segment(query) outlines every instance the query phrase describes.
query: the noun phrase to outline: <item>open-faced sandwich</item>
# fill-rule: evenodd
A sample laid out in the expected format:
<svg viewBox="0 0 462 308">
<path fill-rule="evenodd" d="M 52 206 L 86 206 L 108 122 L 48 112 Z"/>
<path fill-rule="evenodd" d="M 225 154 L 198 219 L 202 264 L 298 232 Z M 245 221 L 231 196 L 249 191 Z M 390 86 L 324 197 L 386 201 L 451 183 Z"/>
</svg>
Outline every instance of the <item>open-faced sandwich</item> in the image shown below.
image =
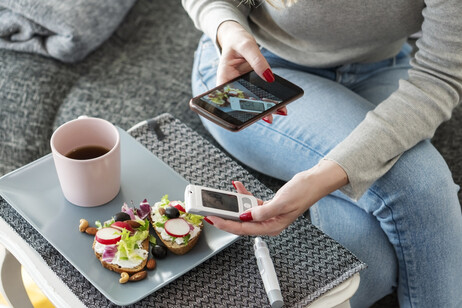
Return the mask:
<svg viewBox="0 0 462 308">
<path fill-rule="evenodd" d="M 135 274 L 143 273 L 130 280 L 132 281 L 142 280 L 146 276 L 146 272 L 141 273 L 145 268 L 147 264 L 149 255 L 149 244 L 151 237 L 149 234 L 149 216 L 151 208 L 145 199 L 140 205 L 139 209 L 129 207 L 126 203 L 122 206 L 121 211 L 109 220 L 102 223 L 98 221 L 95 222 L 97 228 L 92 232 L 88 232 L 89 228 L 85 232 L 90 234 L 94 233 L 93 249 L 96 256 L 100 261 L 103 267 L 119 273 L 127 273 L 131 278 Z"/>
<path fill-rule="evenodd" d="M 151 209 L 150 219 L 154 229 L 158 236 L 167 248 L 173 253 L 178 255 L 182 255 L 188 252 L 196 245 L 203 228 L 203 216 L 185 213 L 183 201 L 168 201 L 168 195 L 164 195 L 161 201 L 155 203 Z"/>
</svg>

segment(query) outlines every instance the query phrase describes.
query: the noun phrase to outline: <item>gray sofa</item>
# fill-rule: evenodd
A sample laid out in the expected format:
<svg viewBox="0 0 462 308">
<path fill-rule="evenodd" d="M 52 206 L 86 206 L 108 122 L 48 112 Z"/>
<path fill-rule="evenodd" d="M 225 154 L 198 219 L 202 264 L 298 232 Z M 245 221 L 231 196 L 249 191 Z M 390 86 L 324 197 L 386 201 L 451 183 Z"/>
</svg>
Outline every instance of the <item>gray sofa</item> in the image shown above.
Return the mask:
<svg viewBox="0 0 462 308">
<path fill-rule="evenodd" d="M 0 176 L 49 153 L 49 139 L 54 129 L 61 124 L 82 114 L 104 118 L 127 130 L 140 121 L 168 112 L 213 142 L 211 138 L 202 126 L 196 114 L 189 109 L 188 102 L 191 96 L 190 78 L 194 52 L 201 33 L 195 28 L 178 0 L 139 0 L 112 36 L 81 62 L 74 64 L 66 64 L 37 55 L 0 50 Z M 455 183 L 462 184 L 462 161 L 461 156 L 462 132 L 460 125 L 462 118 L 462 108 L 458 107 L 455 111 L 452 119 L 440 127 L 434 138 L 434 143 L 443 154 L 454 173 Z M 281 182 L 253 172 L 260 180 L 271 188 L 277 189 Z M 374 307 L 394 307 L 396 303 L 393 297 L 388 297 Z"/>
</svg>

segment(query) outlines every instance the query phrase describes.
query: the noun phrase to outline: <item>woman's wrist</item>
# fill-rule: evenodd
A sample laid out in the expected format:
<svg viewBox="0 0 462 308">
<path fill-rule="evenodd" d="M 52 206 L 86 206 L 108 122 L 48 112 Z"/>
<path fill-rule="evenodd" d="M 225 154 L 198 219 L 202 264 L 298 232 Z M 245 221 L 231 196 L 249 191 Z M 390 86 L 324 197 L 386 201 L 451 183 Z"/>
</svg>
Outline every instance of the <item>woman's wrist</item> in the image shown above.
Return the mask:
<svg viewBox="0 0 462 308">
<path fill-rule="evenodd" d="M 318 164 L 308 170 L 304 171 L 299 174 L 301 176 L 306 180 L 310 190 L 310 195 L 315 198 L 314 202 L 342 187 L 348 184 L 348 178 L 347 174 L 341 166 L 335 162 L 330 160 L 321 160 Z"/>
<path fill-rule="evenodd" d="M 242 27 L 239 23 L 233 20 L 227 20 L 223 22 L 218 26 L 216 37 L 216 42 L 220 48 L 222 48 L 222 44 L 227 32 L 229 31 L 233 32 Z"/>
</svg>

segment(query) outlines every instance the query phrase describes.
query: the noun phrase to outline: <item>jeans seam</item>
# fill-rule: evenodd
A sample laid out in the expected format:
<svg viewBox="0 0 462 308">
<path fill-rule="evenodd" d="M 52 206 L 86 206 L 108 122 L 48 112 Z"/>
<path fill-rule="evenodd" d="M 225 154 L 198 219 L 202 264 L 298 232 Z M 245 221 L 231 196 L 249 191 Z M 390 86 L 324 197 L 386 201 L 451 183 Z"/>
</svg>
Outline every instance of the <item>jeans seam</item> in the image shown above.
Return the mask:
<svg viewBox="0 0 462 308">
<path fill-rule="evenodd" d="M 401 238 L 400 232 L 398 231 L 397 224 L 394 217 L 394 213 L 391 207 L 385 201 L 380 195 L 379 193 L 372 189 L 370 189 L 370 192 L 374 194 L 390 212 L 391 214 L 391 218 L 393 222 L 395 231 L 397 236 L 400 249 L 400 253 L 403 261 L 405 273 L 408 282 L 406 287 L 409 296 L 409 300 L 411 307 L 413 306 L 410 285 L 411 277 L 409 276 L 409 272 L 407 266 L 407 259 L 405 256 L 402 243 Z M 399 279 L 399 273 L 398 275 L 398 281 Z"/>
</svg>

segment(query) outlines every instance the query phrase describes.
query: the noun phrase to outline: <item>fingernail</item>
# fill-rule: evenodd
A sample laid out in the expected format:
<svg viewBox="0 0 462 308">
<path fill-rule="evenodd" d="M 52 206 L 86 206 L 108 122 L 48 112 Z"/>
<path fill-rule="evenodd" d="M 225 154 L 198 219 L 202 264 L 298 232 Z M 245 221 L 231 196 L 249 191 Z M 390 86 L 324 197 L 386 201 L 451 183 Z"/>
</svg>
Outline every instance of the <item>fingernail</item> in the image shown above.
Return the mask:
<svg viewBox="0 0 462 308">
<path fill-rule="evenodd" d="M 251 212 L 249 211 L 250 212 L 246 212 L 242 213 L 239 217 L 241 221 L 251 221 L 253 220 Z"/>
<path fill-rule="evenodd" d="M 214 225 L 212 221 L 206 217 L 202 218 L 207 222 L 212 225 Z"/>
<path fill-rule="evenodd" d="M 272 122 L 268 119 L 265 117 L 263 117 L 262 120 L 270 124 L 272 124 Z"/>
<path fill-rule="evenodd" d="M 274 76 L 270 68 L 268 68 L 263 74 L 263 76 L 267 82 L 274 82 L 275 80 Z"/>
<path fill-rule="evenodd" d="M 287 113 L 281 110 L 277 110 L 277 113 L 278 115 L 287 116 Z"/>
<path fill-rule="evenodd" d="M 232 181 L 233 188 L 234 187 L 237 191 L 237 188 L 234 181 Z"/>
</svg>

